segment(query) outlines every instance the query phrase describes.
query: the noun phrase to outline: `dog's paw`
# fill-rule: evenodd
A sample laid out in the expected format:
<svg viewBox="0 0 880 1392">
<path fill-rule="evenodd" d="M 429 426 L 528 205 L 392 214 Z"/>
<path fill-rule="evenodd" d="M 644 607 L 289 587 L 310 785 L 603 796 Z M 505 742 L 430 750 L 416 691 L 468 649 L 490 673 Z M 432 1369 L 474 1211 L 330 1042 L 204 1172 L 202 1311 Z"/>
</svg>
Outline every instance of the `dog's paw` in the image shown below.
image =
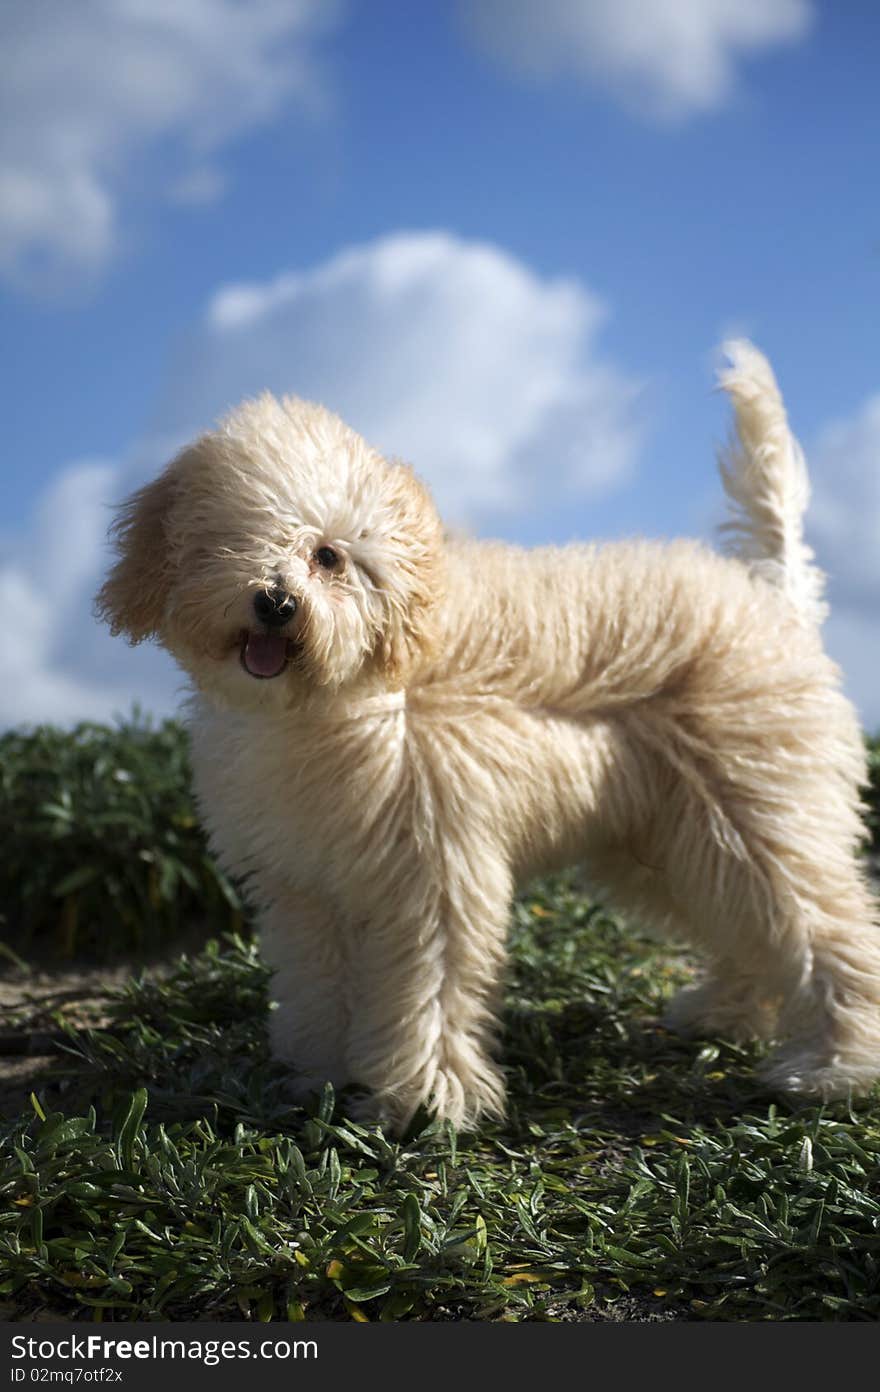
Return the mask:
<svg viewBox="0 0 880 1392">
<path fill-rule="evenodd" d="M 286 1100 L 299 1105 L 304 1105 L 315 1099 L 321 1097 L 328 1082 L 333 1086 L 335 1092 L 340 1091 L 339 1087 L 324 1075 L 316 1073 L 312 1074 L 289 1072 L 282 1081 L 282 1092 Z"/>
<path fill-rule="evenodd" d="M 777 1011 L 773 1001 L 759 999 L 754 992 L 725 990 L 715 983 L 707 982 L 683 988 L 670 1000 L 662 1019 L 663 1026 L 684 1038 L 720 1038 L 739 1043 L 772 1038 Z"/>
<path fill-rule="evenodd" d="M 400 1136 L 408 1132 L 418 1114 L 452 1124 L 457 1130 L 472 1130 L 483 1120 L 503 1118 L 505 1107 L 505 1086 L 503 1076 L 499 1070 L 487 1066 L 478 1077 L 463 1078 L 442 1067 L 434 1071 L 429 1080 L 423 1078 L 417 1085 L 379 1089 L 352 1099 L 348 1109 L 353 1118 L 365 1124 L 377 1124 L 390 1134 Z"/>
<path fill-rule="evenodd" d="M 828 1049 L 790 1045 L 775 1050 L 760 1069 L 759 1075 L 763 1083 L 776 1091 L 796 1094 L 828 1101 L 869 1092 L 880 1078 L 880 1056 L 848 1058 L 840 1053 L 830 1053 Z"/>
</svg>

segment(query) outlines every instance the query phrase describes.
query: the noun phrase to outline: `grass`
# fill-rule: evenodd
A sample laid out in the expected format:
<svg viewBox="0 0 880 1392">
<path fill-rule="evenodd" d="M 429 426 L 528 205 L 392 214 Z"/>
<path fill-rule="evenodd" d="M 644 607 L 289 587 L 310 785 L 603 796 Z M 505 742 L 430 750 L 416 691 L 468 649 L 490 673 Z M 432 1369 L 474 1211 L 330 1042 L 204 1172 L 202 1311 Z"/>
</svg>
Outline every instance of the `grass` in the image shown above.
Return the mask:
<svg viewBox="0 0 880 1392">
<path fill-rule="evenodd" d="M 870 845 L 874 854 L 880 854 L 880 735 L 867 740 L 868 768 L 868 784 L 865 791 L 866 803 L 866 814 L 865 819 L 870 838 Z"/>
<path fill-rule="evenodd" d="M 755 1083 L 756 1049 L 677 1040 L 659 1025 L 664 999 L 690 971 L 687 960 L 653 944 L 584 898 L 572 876 L 539 884 L 515 906 L 503 1049 L 511 1089 L 508 1121 L 465 1137 L 420 1116 L 401 1143 L 353 1122 L 329 1090 L 306 1111 L 289 1105 L 266 1045 L 267 980 L 252 944 L 237 936 L 178 960 L 168 976 L 134 978 L 111 1003 L 105 1029 L 83 1032 L 66 1023 L 65 1054 L 37 1088 L 27 1113 L 3 1122 L 0 1137 L 0 1315 L 119 1319 L 589 1320 L 593 1319 L 876 1320 L 880 1314 L 880 1112 L 876 1105 L 819 1107 L 781 1103 Z M 15 1022 L 27 1031 L 29 1006 L 23 999 Z"/>
<path fill-rule="evenodd" d="M 212 923 L 215 932 L 241 927 L 241 906 L 237 895 L 210 858 L 192 806 L 186 736 L 179 723 L 168 720 L 155 728 L 136 716 L 132 723 L 115 728 L 83 723 L 70 732 L 44 726 L 32 732 L 11 731 L 0 736 L 0 898 L 4 938 L 19 951 L 35 948 L 68 957 L 87 953 L 97 956 L 156 947 L 196 919 Z"/>
</svg>

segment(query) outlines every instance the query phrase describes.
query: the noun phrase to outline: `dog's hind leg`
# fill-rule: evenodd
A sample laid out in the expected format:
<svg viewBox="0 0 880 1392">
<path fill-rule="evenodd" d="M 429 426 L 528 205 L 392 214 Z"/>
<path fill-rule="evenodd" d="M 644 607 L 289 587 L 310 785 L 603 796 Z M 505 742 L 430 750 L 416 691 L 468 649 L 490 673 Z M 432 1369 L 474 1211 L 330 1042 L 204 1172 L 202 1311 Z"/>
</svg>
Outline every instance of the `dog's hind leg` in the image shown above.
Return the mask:
<svg viewBox="0 0 880 1392">
<path fill-rule="evenodd" d="M 846 883 L 837 877 L 823 877 L 821 865 L 816 867 L 810 884 L 802 888 L 796 899 L 807 942 L 802 980 L 784 999 L 780 1011 L 777 1046 L 763 1069 L 763 1075 L 773 1087 L 828 1098 L 866 1091 L 880 1076 L 880 930 L 873 915 L 868 890 L 855 870 Z"/>
<path fill-rule="evenodd" d="M 825 706 L 825 722 L 775 748 L 762 741 L 760 764 L 741 744 L 737 760 L 711 759 L 709 748 L 667 722 L 661 741 L 643 717 L 633 738 L 649 738 L 659 764 L 654 782 L 662 791 L 662 802 L 649 817 L 641 805 L 644 859 L 654 867 L 660 916 L 668 929 L 671 919 L 707 957 L 708 971 L 703 983 L 682 993 L 672 1004 L 671 1019 L 681 1027 L 738 1037 L 771 1036 L 778 1042 L 765 1067 L 765 1078 L 776 1087 L 828 1097 L 866 1089 L 880 1074 L 880 926 L 856 852 L 862 829 L 857 812 L 862 753 L 856 735 L 848 736 L 841 706 Z M 640 894 L 640 909 L 651 918 L 650 884 Z"/>
<path fill-rule="evenodd" d="M 747 968 L 730 957 L 718 957 L 707 963 L 701 981 L 679 991 L 670 1003 L 664 1017 L 665 1023 L 677 1033 L 695 1036 L 717 1036 L 738 1042 L 772 1038 L 776 1027 L 780 1002 L 770 995 L 762 972 Z"/>
<path fill-rule="evenodd" d="M 767 879 L 769 893 L 752 900 L 756 919 L 747 926 L 735 923 L 736 915 L 715 915 L 711 935 L 734 931 L 742 944 L 742 957 L 712 955 L 704 984 L 684 991 L 673 1001 L 668 1017 L 674 1025 L 733 1038 L 772 1037 L 776 1044 L 761 1073 L 772 1087 L 827 1098 L 866 1091 L 880 1075 L 880 930 L 873 916 L 870 897 L 855 864 L 847 874 L 831 873 L 820 863 L 814 863 L 806 874 L 804 866 L 786 862 L 785 848 L 775 847 Z"/>
<path fill-rule="evenodd" d="M 703 963 L 699 981 L 680 990 L 668 1005 L 663 1021 L 678 1034 L 707 1037 L 718 1036 L 739 1041 L 773 1037 L 779 1002 L 768 988 L 768 952 L 763 948 L 744 953 L 740 945 L 753 930 L 753 925 L 766 917 L 757 876 L 750 866 L 737 863 L 730 849 L 710 843 L 707 857 L 717 860 L 709 885 L 691 882 L 689 867 L 696 863 L 705 864 L 707 854 L 705 833 L 698 820 L 693 838 L 682 835 L 670 846 L 669 827 L 638 838 L 639 848 L 593 850 L 587 869 L 595 893 L 615 910 L 625 914 L 633 926 L 683 945 L 700 946 Z M 690 815 L 699 818 L 701 809 L 693 809 Z"/>
</svg>

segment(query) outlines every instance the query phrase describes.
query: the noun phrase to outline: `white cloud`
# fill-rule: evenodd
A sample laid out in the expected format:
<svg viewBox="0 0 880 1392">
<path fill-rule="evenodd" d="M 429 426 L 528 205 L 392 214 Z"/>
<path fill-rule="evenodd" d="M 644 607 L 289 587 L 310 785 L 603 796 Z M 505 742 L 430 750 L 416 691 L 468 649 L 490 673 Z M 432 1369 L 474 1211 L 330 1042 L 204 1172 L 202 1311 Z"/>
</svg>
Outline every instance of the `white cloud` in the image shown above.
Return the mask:
<svg viewBox="0 0 880 1392">
<path fill-rule="evenodd" d="M 185 396 L 167 405 L 175 430 L 199 429 L 240 398 L 266 388 L 321 400 L 346 418 L 385 453 L 413 461 L 434 490 L 442 511 L 452 519 L 504 527 L 507 518 L 539 504 L 546 491 L 556 500 L 596 496 L 622 483 L 631 469 L 641 439 L 633 407 L 638 388 L 603 357 L 597 345 L 606 310 L 596 295 L 574 280 L 543 280 L 522 263 L 492 245 L 465 242 L 443 233 L 398 234 L 343 252 L 314 270 L 284 275 L 266 284 L 229 286 L 216 293 L 185 378 Z"/>
<path fill-rule="evenodd" d="M 721 107 L 735 91 L 739 61 L 778 45 L 801 40 L 810 30 L 814 12 L 810 0 L 540 0 L 459 0 L 459 15 L 466 32 L 481 47 L 523 78 L 541 82 L 563 73 L 597 88 L 638 114 L 662 120 L 674 120 Z"/>
<path fill-rule="evenodd" d="M 167 190 L 167 195 L 170 200 L 177 203 L 196 206 L 213 202 L 220 198 L 226 189 L 227 181 L 223 173 L 216 168 L 209 166 L 201 166 L 193 169 L 182 175 L 171 183 Z"/>
<path fill-rule="evenodd" d="M 23 537 L 5 545 L 0 567 L 0 726 L 49 722 L 69 724 L 81 719 L 111 720 L 115 715 L 127 715 L 136 699 L 147 709 L 168 711 L 178 679 L 158 652 L 127 650 L 91 620 L 91 598 L 105 559 L 104 541 L 110 516 L 107 500 L 119 490 L 120 470 L 108 464 L 85 463 L 73 464 L 59 473 L 40 498 L 31 526 Z"/>
<path fill-rule="evenodd" d="M 813 499 L 810 511 L 810 533 L 841 602 L 848 607 L 876 615 L 880 625 L 880 394 L 872 396 L 853 417 L 831 423 L 820 433 L 811 452 L 811 472 L 813 480 Z"/>
<path fill-rule="evenodd" d="M 265 388 L 314 397 L 338 411 L 384 451 L 412 460 L 432 486 L 447 516 L 504 533 L 524 510 L 539 510 L 544 497 L 555 503 L 587 498 L 617 486 L 632 469 L 640 435 L 633 419 L 634 385 L 601 356 L 596 342 L 605 311 L 592 293 L 574 281 L 546 281 L 494 246 L 466 243 L 440 233 L 390 237 L 343 253 L 311 271 L 286 275 L 264 285 L 225 287 L 214 296 L 203 326 L 193 337 L 179 396 L 169 396 L 158 418 L 163 437 L 134 443 L 123 465 L 78 464 L 62 472 L 41 500 L 26 536 L 7 548 L 0 574 L 0 725 L 23 721 L 101 718 L 129 710 L 134 699 L 158 714 L 173 708 L 181 679 L 161 652 L 130 648 L 93 622 L 90 602 L 109 555 L 103 540 L 110 517 L 108 505 L 155 472 L 177 446 L 238 400 Z"/>
<path fill-rule="evenodd" d="M 322 84 L 313 51 L 315 36 L 335 22 L 340 9 L 334 0 L 117 0 L 37 0 L 0 6 L 0 274 L 21 288 L 43 289 L 98 272 L 117 249 L 121 208 L 127 198 L 167 192 L 173 199 L 217 197 L 223 179 L 206 158 L 244 131 L 276 115 L 286 100 L 315 109 L 322 99 Z"/>
<path fill-rule="evenodd" d="M 826 628 L 828 647 L 847 675 L 847 685 L 869 729 L 880 729 L 880 516 L 880 395 L 871 396 L 853 416 L 829 424 L 818 436 L 809 456 L 814 496 L 808 517 L 808 534 L 819 561 L 828 574 L 831 614 Z"/>
<path fill-rule="evenodd" d="M 877 677 L 880 670 L 880 622 L 863 611 L 835 604 L 832 587 L 832 609 L 824 629 L 824 637 L 827 650 L 842 670 L 845 690 L 856 706 L 865 729 L 871 733 L 880 733 L 880 682 Z"/>
</svg>

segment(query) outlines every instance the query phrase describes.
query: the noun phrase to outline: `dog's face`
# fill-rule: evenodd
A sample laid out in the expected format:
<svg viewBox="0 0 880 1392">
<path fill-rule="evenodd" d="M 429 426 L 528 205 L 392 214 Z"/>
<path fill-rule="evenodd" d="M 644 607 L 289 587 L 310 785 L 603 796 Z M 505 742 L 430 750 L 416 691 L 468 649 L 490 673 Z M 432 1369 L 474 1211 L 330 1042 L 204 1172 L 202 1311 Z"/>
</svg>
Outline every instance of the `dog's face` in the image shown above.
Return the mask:
<svg viewBox="0 0 880 1392">
<path fill-rule="evenodd" d="M 394 686 L 431 643 L 432 621 L 442 583 L 442 532 L 430 495 L 406 466 L 388 463 L 333 414 L 303 401 L 264 396 L 237 409 L 216 432 L 203 437 L 175 459 L 160 477 L 124 503 L 114 528 L 119 557 L 96 600 L 97 613 L 135 643 L 154 636 L 168 648 L 201 688 L 234 705 L 294 704 L 318 688 L 337 690 L 368 678 Z"/>
</svg>

